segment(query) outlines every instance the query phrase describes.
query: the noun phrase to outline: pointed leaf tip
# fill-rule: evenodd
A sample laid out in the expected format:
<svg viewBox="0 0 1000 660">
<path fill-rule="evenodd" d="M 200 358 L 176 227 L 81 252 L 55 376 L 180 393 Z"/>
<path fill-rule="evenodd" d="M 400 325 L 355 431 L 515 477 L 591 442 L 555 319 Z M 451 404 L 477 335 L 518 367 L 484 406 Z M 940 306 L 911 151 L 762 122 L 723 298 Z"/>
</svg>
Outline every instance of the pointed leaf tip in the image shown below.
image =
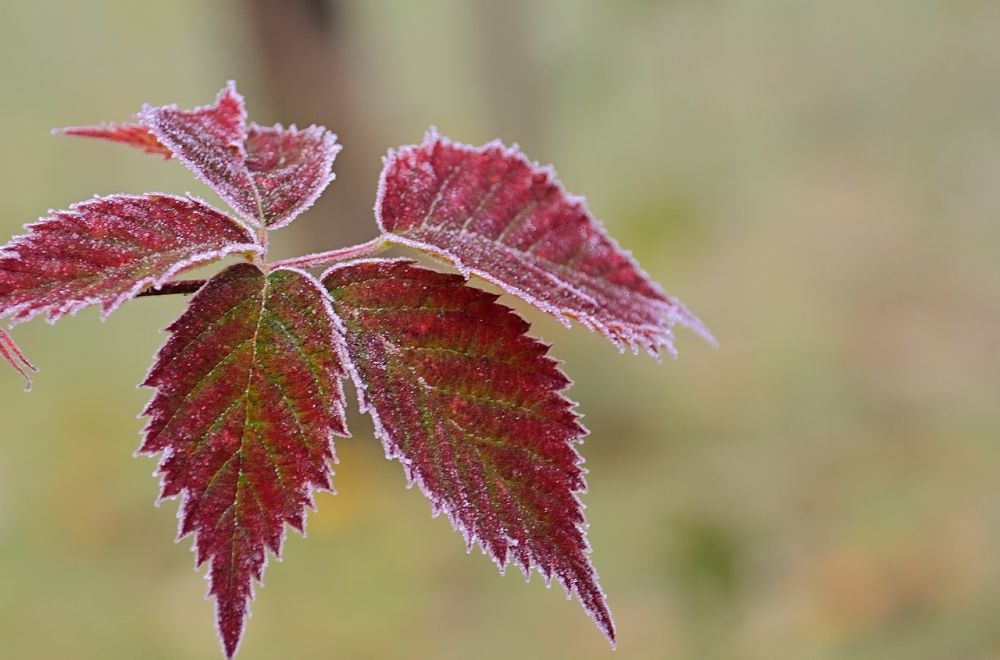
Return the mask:
<svg viewBox="0 0 1000 660">
<path fill-rule="evenodd" d="M 215 276 L 193 297 L 185 313 L 167 329 L 170 333 L 143 385 L 157 389 L 145 412 L 149 417 L 139 454 L 165 453 L 158 470 L 162 477 L 161 499 L 182 495 L 179 536 L 194 534 L 197 564 L 209 563 L 210 594 L 216 599 L 216 624 L 227 658 L 235 654 L 243 633 L 256 582 L 261 581 L 268 551 L 280 557 L 286 523 L 301 533 L 305 528 L 306 507 L 313 505 L 312 491 L 332 488 L 330 462 L 335 461 L 332 436 L 348 434 L 344 414 L 342 344 L 325 291 L 314 278 L 297 270 L 277 269 L 266 275 L 251 264 L 235 264 Z"/>
<path fill-rule="evenodd" d="M 182 162 L 250 223 L 274 229 L 287 225 L 311 205 L 333 179 L 332 165 L 340 148 L 335 135 L 316 125 L 303 130 L 279 126 L 265 127 L 247 123 L 244 101 L 231 81 L 218 95 L 214 104 L 186 111 L 173 106 L 146 107 L 140 115 L 141 122 Z"/>
<path fill-rule="evenodd" d="M 495 301 L 496 295 L 467 286 L 462 277 L 426 270 L 404 260 L 373 259 L 336 266 L 326 273 L 322 282 L 331 291 L 335 313 L 344 321 L 347 347 L 363 408 L 371 414 L 388 456 L 402 461 L 409 482 L 418 484 L 437 512 L 444 511 L 470 547 L 477 542 L 502 569 L 511 561 L 528 574 L 535 568 L 549 581 L 554 574 L 569 593 L 574 593 L 610 641 L 614 639 L 614 625 L 589 557 L 583 511 L 577 495 L 586 489 L 581 458 L 574 446 L 585 434 L 571 403 L 562 393 L 570 382 L 547 352 L 547 346 L 525 335 L 529 324 Z"/>
<path fill-rule="evenodd" d="M 92 304 L 100 304 L 104 316 L 148 287 L 160 285 L 185 269 L 221 258 L 235 252 L 260 251 L 255 238 L 245 227 L 194 198 L 155 194 L 100 197 L 79 203 L 64 211 L 57 211 L 26 228 L 30 231 L 0 248 L 0 317 L 10 315 L 13 323 L 20 323 L 44 312 L 51 322 Z"/>
<path fill-rule="evenodd" d="M 148 154 L 161 156 L 165 159 L 170 159 L 172 155 L 171 150 L 164 145 L 144 126 L 140 124 L 129 123 L 121 124 L 110 123 L 98 126 L 80 126 L 55 129 L 52 134 L 94 138 L 123 144 L 141 149 Z"/>
<path fill-rule="evenodd" d="M 711 342 L 711 336 L 698 319 L 665 293 L 609 235 L 587 209 L 582 199 L 567 194 L 552 169 L 530 162 L 516 147 L 508 148 L 497 141 L 478 147 L 454 143 L 430 128 L 422 144 L 402 148 L 386 157 L 375 208 L 379 225 L 395 242 L 430 252 L 454 263 L 464 274 L 477 274 L 569 324 L 570 317 L 601 333 L 620 348 L 643 349 L 656 356 L 662 347 L 673 354 L 672 324 L 679 323 L 691 328 Z"/>
<path fill-rule="evenodd" d="M 10 336 L 9 334 L 0 329 L 0 357 L 6 361 L 18 372 L 25 382 L 25 391 L 30 391 L 32 384 L 32 380 L 27 370 L 38 372 L 37 368 L 28 360 Z"/>
</svg>

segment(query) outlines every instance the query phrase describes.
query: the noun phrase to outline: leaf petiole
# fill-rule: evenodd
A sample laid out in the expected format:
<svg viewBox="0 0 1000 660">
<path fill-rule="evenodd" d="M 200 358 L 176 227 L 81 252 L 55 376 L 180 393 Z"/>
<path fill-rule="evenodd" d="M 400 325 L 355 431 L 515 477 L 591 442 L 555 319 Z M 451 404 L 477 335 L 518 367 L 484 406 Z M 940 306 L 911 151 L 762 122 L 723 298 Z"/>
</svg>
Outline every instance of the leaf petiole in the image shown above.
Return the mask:
<svg viewBox="0 0 1000 660">
<path fill-rule="evenodd" d="M 151 287 L 136 295 L 136 297 L 143 297 L 178 294 L 192 294 L 198 291 L 207 281 L 203 279 L 194 279 L 190 280 L 181 280 L 164 283 L 159 287 L 155 288 Z"/>
<path fill-rule="evenodd" d="M 316 268 L 356 258 L 376 255 L 388 249 L 389 243 L 383 234 L 370 241 L 356 245 L 320 253 L 278 261 L 271 264 L 272 268 L 288 267 L 311 268 Z"/>
</svg>

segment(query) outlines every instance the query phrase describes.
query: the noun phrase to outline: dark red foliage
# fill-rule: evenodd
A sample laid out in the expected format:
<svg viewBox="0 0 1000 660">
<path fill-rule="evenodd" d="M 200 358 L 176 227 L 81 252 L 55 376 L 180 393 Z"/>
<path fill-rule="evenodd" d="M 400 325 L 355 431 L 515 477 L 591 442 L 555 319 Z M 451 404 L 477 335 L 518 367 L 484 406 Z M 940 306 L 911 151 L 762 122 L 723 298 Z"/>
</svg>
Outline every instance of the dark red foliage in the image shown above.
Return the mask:
<svg viewBox="0 0 1000 660">
<path fill-rule="evenodd" d="M 112 123 L 99 126 L 86 126 L 58 129 L 53 133 L 82 137 L 90 137 L 120 143 L 139 148 L 149 154 L 160 155 L 167 159 L 171 157 L 171 151 L 165 146 L 143 125 L 131 123 L 125 124 L 117 124 Z"/>
<path fill-rule="evenodd" d="M 325 129 L 314 126 L 299 130 L 293 126 L 286 129 L 279 125 L 264 127 L 251 123 L 245 145 L 247 154 L 246 166 L 254 181 L 265 223 L 269 229 L 276 229 L 288 224 L 311 205 L 334 178 L 330 168 L 341 147 L 336 142 L 336 136 Z"/>
<path fill-rule="evenodd" d="M 257 581 L 261 581 L 269 552 L 280 557 L 286 524 L 302 532 L 314 490 L 332 488 L 333 435 L 347 436 L 342 379 L 350 373 L 389 458 L 399 458 L 407 475 L 464 536 L 468 549 L 478 543 L 503 571 L 512 562 L 528 576 L 535 569 L 576 597 L 613 645 L 616 629 L 590 559 L 580 495 L 585 489 L 583 462 L 575 447 L 587 433 L 564 393 L 570 383 L 544 344 L 526 334 L 529 325 L 489 293 L 467 285 L 468 275 L 477 274 L 563 320 L 574 318 L 624 348 L 673 351 L 671 327 L 680 322 L 714 341 L 698 319 L 662 291 L 606 233 L 581 200 L 566 193 L 552 173 L 497 142 L 476 149 L 430 134 L 423 144 L 389 152 L 374 208 L 382 235 L 364 244 L 268 264 L 268 230 L 286 225 L 308 208 L 334 177 L 330 168 L 340 148 L 334 134 L 321 127 L 262 127 L 247 121 L 243 99 L 230 82 L 212 104 L 191 110 L 146 106 L 135 123 L 63 129 L 60 133 L 122 143 L 184 163 L 236 211 L 237 220 L 194 198 L 157 194 L 99 197 L 50 214 L 0 249 L 0 318 L 9 317 L 12 325 L 44 313 L 51 322 L 91 304 L 101 305 L 102 317 L 135 296 L 195 293 L 186 311 L 173 325 L 143 385 L 154 388 L 139 454 L 160 454 L 161 498 L 182 497 L 179 538 L 193 534 L 198 566 L 207 562 L 219 633 L 227 658 L 239 647 Z M 376 254 L 395 242 L 451 260 L 466 277 L 435 272 L 405 260 L 344 260 Z M 181 272 L 232 255 L 251 262 L 232 265 L 208 280 L 174 280 Z M 0 356 L 26 378 L 33 368 L 7 333 L 0 329 Z M 293 266 L 318 267 L 333 264 L 321 280 Z"/>
<path fill-rule="evenodd" d="M 0 316 L 11 315 L 14 323 L 23 322 L 43 312 L 51 322 L 91 304 L 100 304 L 104 316 L 146 288 L 164 283 L 186 269 L 238 252 L 260 252 L 261 248 L 247 228 L 196 199 L 154 194 L 137 196 L 117 195 L 82 202 L 28 226 L 29 232 L 0 249 Z"/>
<path fill-rule="evenodd" d="M 183 316 L 168 328 L 171 334 L 143 385 L 158 388 L 145 413 L 150 416 L 140 453 L 164 453 L 162 498 L 184 494 L 179 535 L 196 534 L 197 563 L 210 562 L 211 593 L 216 599 L 217 622 L 227 656 L 231 657 L 238 647 L 253 594 L 252 582 L 262 578 L 267 549 L 279 556 L 286 522 L 301 533 L 305 524 L 305 508 L 312 505 L 311 490 L 331 488 L 329 461 L 333 460 L 332 434 L 346 435 L 341 382 L 343 369 L 338 340 L 326 296 L 313 278 L 301 272 L 279 269 L 266 276 L 255 266 L 240 263 L 221 272 L 196 294 Z"/>
<path fill-rule="evenodd" d="M 250 223 L 276 228 L 286 225 L 312 204 L 332 179 L 331 166 L 340 149 L 335 136 L 324 128 L 313 126 L 300 131 L 295 128 L 247 126 L 243 98 L 231 83 L 218 94 L 215 104 L 188 111 L 178 110 L 176 106 L 146 107 L 140 115 L 140 121 L 182 162 Z"/>
<path fill-rule="evenodd" d="M 476 273 L 567 323 L 570 317 L 605 335 L 619 347 L 643 348 L 656 355 L 662 345 L 674 354 L 671 325 L 680 322 L 714 341 L 699 320 L 659 288 L 627 253 L 621 250 L 589 213 L 582 199 L 567 194 L 550 168 L 540 168 L 517 151 L 494 142 L 478 148 L 451 142 L 432 131 L 421 145 L 405 147 L 386 156 L 375 210 L 381 228 L 399 243 L 429 251 L 450 260 L 465 274 Z"/>
<path fill-rule="evenodd" d="M 570 382 L 547 352 L 547 346 L 527 336 L 528 324 L 497 302 L 495 295 L 467 286 L 464 278 L 419 268 L 408 261 L 376 260 L 335 266 L 322 279 L 332 296 L 335 311 L 345 323 L 347 344 L 363 406 L 372 416 L 388 456 L 402 461 L 409 481 L 418 483 L 436 512 L 444 511 L 465 537 L 468 547 L 477 541 L 502 569 L 512 560 L 528 575 L 536 567 L 548 581 L 556 575 L 568 593 L 574 593 L 610 640 L 614 642 L 614 626 L 589 558 L 581 506 L 575 494 L 585 490 L 581 458 L 573 447 L 586 433 L 573 410 L 574 404 L 561 394 Z"/>
</svg>

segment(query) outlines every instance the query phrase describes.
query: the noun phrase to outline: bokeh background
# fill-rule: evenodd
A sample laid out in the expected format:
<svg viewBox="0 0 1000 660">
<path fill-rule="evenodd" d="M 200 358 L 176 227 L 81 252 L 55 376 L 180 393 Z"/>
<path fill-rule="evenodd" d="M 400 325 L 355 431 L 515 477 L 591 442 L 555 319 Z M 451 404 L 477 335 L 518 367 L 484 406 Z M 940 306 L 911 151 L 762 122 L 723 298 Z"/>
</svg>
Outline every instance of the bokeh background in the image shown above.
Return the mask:
<svg viewBox="0 0 1000 660">
<path fill-rule="evenodd" d="M 578 605 L 513 571 L 503 578 L 478 551 L 466 557 L 461 539 L 385 459 L 366 418 L 352 417 L 354 438 L 338 442 L 337 495 L 320 494 L 306 540 L 290 535 L 283 563 L 272 562 L 256 602 L 240 658 L 503 658 L 1000 659 L 1000 4 L 992 0 L 845 0 L 833 2 L 778 0 L 447 0 L 43 1 L 0 0 L 0 231 L 5 237 L 46 212 L 100 192 L 189 191 L 214 199 L 183 167 L 111 145 L 49 137 L 50 127 L 126 119 L 144 103 L 206 104 L 229 77 L 237 79 L 257 122 L 325 123 L 342 136 L 338 176 L 322 203 L 276 237 L 278 257 L 325 249 L 374 236 L 371 206 L 382 153 L 390 146 L 418 141 L 429 124 L 462 141 L 517 140 L 532 158 L 551 163 L 650 273 L 710 324 L 722 343 L 717 351 L 682 331 L 677 362 L 621 355 L 599 337 L 525 311 L 572 377 L 591 435 L 583 448 L 590 470 L 587 503 L 594 557 L 619 625 L 620 647 L 614 655 Z M 43 370 L 29 396 L 12 370 L 0 369 L 0 655 L 12 659 L 219 658 L 211 611 L 187 541 L 174 545 L 176 501 L 155 508 L 154 460 L 133 457 L 148 391 L 135 390 L 163 336 L 158 331 L 184 308 L 180 297 L 136 300 L 100 324 L 93 309 L 50 326 L 36 320 L 14 334 Z"/>
</svg>

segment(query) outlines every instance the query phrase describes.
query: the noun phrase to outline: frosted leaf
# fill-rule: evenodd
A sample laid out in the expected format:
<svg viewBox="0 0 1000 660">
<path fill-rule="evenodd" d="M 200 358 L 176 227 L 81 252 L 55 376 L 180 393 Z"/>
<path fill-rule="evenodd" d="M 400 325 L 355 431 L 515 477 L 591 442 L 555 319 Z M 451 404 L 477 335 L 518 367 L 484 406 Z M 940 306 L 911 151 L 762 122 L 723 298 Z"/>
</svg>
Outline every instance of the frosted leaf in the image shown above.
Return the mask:
<svg viewBox="0 0 1000 660">
<path fill-rule="evenodd" d="M 312 204 L 333 178 L 332 164 L 341 147 L 336 144 L 336 136 L 322 127 L 313 126 L 303 129 L 247 125 L 243 97 L 236 92 L 235 83 L 230 83 L 219 94 L 214 104 L 189 111 L 180 110 L 175 106 L 145 107 L 139 116 L 142 123 L 182 162 L 226 201 L 246 220 L 256 226 L 263 225 L 273 229 L 286 225 Z"/>
<path fill-rule="evenodd" d="M 119 305 L 147 288 L 161 285 L 183 270 L 239 252 L 261 252 L 253 234 L 245 227 L 194 198 L 150 194 L 137 196 L 119 195 L 87 200 L 27 226 L 29 233 L 15 238 L 0 250 L 0 317 L 10 315 L 14 324 L 28 320 L 43 312 L 51 322 L 91 304 L 100 304 L 104 318 Z"/>
<path fill-rule="evenodd" d="M 43 313 L 51 322 L 91 304 L 100 305 L 103 318 L 124 301 L 139 294 L 195 293 L 185 313 L 175 322 L 143 385 L 154 388 L 139 454 L 160 454 L 161 499 L 181 496 L 179 538 L 193 535 L 198 567 L 206 563 L 221 644 L 228 658 L 236 654 L 269 553 L 280 556 L 286 524 L 302 532 L 315 489 L 332 489 L 333 435 L 347 435 L 342 379 L 349 372 L 389 458 L 400 459 L 410 486 L 418 483 L 436 513 L 445 512 L 470 549 L 477 544 L 504 570 L 513 562 L 528 576 L 538 569 L 549 586 L 555 577 L 614 645 L 615 627 L 590 556 L 580 495 L 585 489 L 583 462 L 575 446 L 587 434 L 565 393 L 570 383 L 544 344 L 526 335 L 529 325 L 489 294 L 466 284 L 475 273 L 562 320 L 577 319 L 624 349 L 674 352 L 672 326 L 680 322 L 714 343 L 710 332 L 678 302 L 666 295 L 605 232 L 581 199 L 567 194 L 552 172 L 497 142 L 478 147 L 454 143 L 431 132 L 421 144 L 388 152 L 374 209 L 382 235 L 362 245 L 266 263 L 267 230 L 285 226 L 311 205 L 333 178 L 332 165 L 340 149 L 335 135 L 321 127 L 266 127 L 248 122 L 243 99 L 230 81 L 212 104 L 190 110 L 145 105 L 136 123 L 73 127 L 54 132 L 115 142 L 180 161 L 236 210 L 232 218 L 195 199 L 156 194 L 96 198 L 50 214 L 0 249 L 0 315 L 14 325 Z M 347 260 L 378 253 L 392 243 L 416 248 L 454 263 L 465 277 L 436 273 L 404 260 Z M 247 259 L 207 280 L 171 279 L 187 269 L 238 253 Z M 27 379 L 32 366 L 7 333 L 0 329 L 0 357 Z M 320 281 L 297 267 L 316 268 L 338 262 Z"/>
<path fill-rule="evenodd" d="M 279 125 L 264 127 L 251 123 L 246 143 L 247 167 L 254 179 L 267 226 L 274 229 L 287 225 L 306 209 L 310 207 L 333 179 L 332 164 L 341 147 L 336 141 L 336 136 L 322 127 L 312 126 L 299 130 L 294 125 L 287 129 Z"/>
<path fill-rule="evenodd" d="M 380 227 L 396 242 L 430 252 L 453 262 L 464 274 L 477 274 L 560 319 L 567 326 L 571 317 L 604 335 L 620 348 L 643 349 L 657 356 L 661 346 L 674 353 L 671 327 L 677 322 L 694 330 L 714 344 L 714 339 L 702 323 L 676 300 L 666 295 L 624 250 L 613 241 L 587 209 L 582 199 L 567 194 L 551 169 L 532 164 L 519 150 L 494 142 L 478 148 L 452 142 L 430 131 L 423 144 L 405 147 L 385 157 L 375 209 Z"/>
<path fill-rule="evenodd" d="M 215 597 L 218 629 L 227 658 L 235 654 L 244 629 L 255 582 L 261 580 L 268 550 L 280 557 L 285 523 L 303 533 L 307 506 L 313 506 L 312 490 L 332 488 L 329 463 L 334 460 L 332 435 L 347 435 L 344 415 L 342 341 L 337 334 L 327 295 L 313 277 L 297 270 L 277 269 L 266 276 L 252 264 L 237 264 L 216 275 L 192 299 L 186 312 L 167 329 L 172 334 L 160 351 L 144 385 L 158 389 L 144 412 L 149 417 L 140 454 L 165 453 L 158 471 L 162 474 L 162 499 L 182 494 L 179 537 L 194 534 L 198 566 L 209 562 L 210 594 Z"/>
<path fill-rule="evenodd" d="M 445 512 L 471 548 L 476 542 L 503 568 L 512 561 L 528 575 L 536 567 L 548 581 L 557 576 L 568 593 L 575 594 L 609 640 L 614 641 L 614 625 L 589 557 L 582 507 L 575 494 L 585 491 L 582 459 L 573 446 L 586 434 L 573 410 L 574 404 L 561 394 L 571 383 L 547 354 L 547 346 L 525 335 L 529 324 L 495 301 L 497 296 L 465 285 L 464 278 L 419 268 L 407 261 L 373 260 L 337 265 L 324 275 L 323 282 L 333 297 L 333 308 L 344 324 L 348 350 L 363 409 L 371 413 L 388 457 L 401 460 L 410 483 L 417 483 L 431 502 L 434 512 Z"/>
</svg>

